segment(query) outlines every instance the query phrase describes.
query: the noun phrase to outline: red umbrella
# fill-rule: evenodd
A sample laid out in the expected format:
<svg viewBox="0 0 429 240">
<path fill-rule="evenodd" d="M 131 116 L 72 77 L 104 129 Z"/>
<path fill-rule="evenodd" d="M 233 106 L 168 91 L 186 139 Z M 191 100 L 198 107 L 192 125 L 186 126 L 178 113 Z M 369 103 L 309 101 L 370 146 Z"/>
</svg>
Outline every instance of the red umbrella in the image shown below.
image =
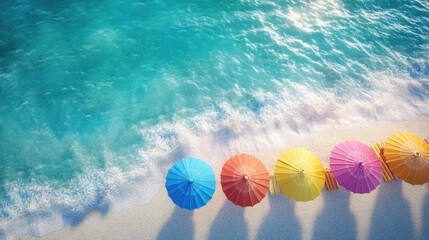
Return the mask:
<svg viewBox="0 0 429 240">
<path fill-rule="evenodd" d="M 240 154 L 230 158 L 223 166 L 221 174 L 221 182 L 223 191 L 229 200 L 235 204 L 243 207 L 252 206 L 260 202 L 266 195 L 269 186 L 270 178 L 267 170 L 260 160 L 251 155 L 245 154 Z"/>
</svg>

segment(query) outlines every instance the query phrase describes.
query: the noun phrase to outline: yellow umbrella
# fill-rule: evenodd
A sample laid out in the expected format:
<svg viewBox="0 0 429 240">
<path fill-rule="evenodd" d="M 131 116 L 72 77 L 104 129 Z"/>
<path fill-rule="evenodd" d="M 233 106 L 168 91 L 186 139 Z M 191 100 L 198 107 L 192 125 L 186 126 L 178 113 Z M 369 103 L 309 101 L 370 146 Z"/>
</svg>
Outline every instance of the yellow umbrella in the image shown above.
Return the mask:
<svg viewBox="0 0 429 240">
<path fill-rule="evenodd" d="M 413 185 L 420 185 L 429 182 L 429 144 L 427 143 L 421 138 L 414 134 L 406 132 L 398 132 L 389 137 L 385 144 L 384 151 L 386 162 L 393 173 L 397 177 Z"/>
<path fill-rule="evenodd" d="M 317 156 L 308 150 L 301 148 L 292 148 L 285 152 L 279 157 L 275 167 L 275 178 L 283 194 L 292 199 L 299 201 L 307 201 L 312 200 L 318 196 L 323 188 L 325 183 L 325 172 L 321 162 Z"/>
</svg>

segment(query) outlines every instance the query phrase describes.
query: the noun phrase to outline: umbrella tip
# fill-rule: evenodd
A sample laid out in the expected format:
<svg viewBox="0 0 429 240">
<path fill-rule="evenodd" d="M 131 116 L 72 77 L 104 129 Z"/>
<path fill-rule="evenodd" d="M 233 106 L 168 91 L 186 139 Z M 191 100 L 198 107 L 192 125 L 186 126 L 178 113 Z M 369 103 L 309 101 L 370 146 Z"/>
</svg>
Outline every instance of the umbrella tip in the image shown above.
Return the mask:
<svg viewBox="0 0 429 240">
<path fill-rule="evenodd" d="M 193 183 L 193 179 L 191 177 L 189 180 L 188 178 L 188 183 L 191 184 Z"/>
<path fill-rule="evenodd" d="M 420 152 L 414 151 L 413 156 L 418 157 L 420 157 L 421 156 Z"/>
<path fill-rule="evenodd" d="M 244 181 L 247 181 L 249 179 L 248 175 L 244 175 L 243 178 Z"/>
<path fill-rule="evenodd" d="M 299 175 L 304 176 L 306 173 L 305 169 L 302 169 L 299 173 Z"/>
</svg>

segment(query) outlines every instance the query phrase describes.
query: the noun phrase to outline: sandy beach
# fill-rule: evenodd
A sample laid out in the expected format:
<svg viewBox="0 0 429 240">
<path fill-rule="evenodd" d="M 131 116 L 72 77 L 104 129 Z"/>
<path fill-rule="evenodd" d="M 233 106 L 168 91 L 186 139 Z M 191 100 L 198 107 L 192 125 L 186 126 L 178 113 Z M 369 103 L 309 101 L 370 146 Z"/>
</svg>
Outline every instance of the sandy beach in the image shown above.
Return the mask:
<svg viewBox="0 0 429 240">
<path fill-rule="evenodd" d="M 250 208 L 242 208 L 234 205 L 225 198 L 219 182 L 220 166 L 214 166 L 218 184 L 213 198 L 206 206 L 194 211 L 180 209 L 171 202 L 165 190 L 161 189 L 148 204 L 134 207 L 118 212 L 93 212 L 77 226 L 68 226 L 39 238 L 42 239 L 429 239 L 429 185 L 413 186 L 399 180 L 383 183 L 375 190 L 369 194 L 360 195 L 350 193 L 341 187 L 338 191 L 327 192 L 323 190 L 320 196 L 309 202 L 295 202 L 282 195 L 268 196 L 259 204 Z M 349 131 L 334 131 L 317 134 L 295 145 L 311 150 L 319 156 L 324 166 L 328 166 L 328 157 L 334 145 L 342 141 L 352 139 L 368 144 L 386 139 L 390 135 L 398 131 L 410 131 L 422 137 L 429 136 L 429 117 L 425 116 L 408 121 L 398 122 L 382 122 L 365 129 Z M 272 152 L 259 157 L 265 164 L 268 170 L 272 171 L 277 157 L 282 152 Z"/>
</svg>

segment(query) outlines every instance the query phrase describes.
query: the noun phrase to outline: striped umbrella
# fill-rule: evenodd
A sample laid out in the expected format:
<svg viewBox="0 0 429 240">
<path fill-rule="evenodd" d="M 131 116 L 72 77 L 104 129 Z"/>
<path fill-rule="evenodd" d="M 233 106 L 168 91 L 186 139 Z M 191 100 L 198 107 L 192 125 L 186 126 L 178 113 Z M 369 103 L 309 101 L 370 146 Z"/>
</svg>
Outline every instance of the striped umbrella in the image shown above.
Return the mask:
<svg viewBox="0 0 429 240">
<path fill-rule="evenodd" d="M 388 182 L 396 178 L 393 173 L 390 169 L 386 162 L 386 159 L 384 155 L 384 151 L 385 143 L 383 142 L 378 142 L 370 145 L 370 146 L 379 159 L 380 163 L 382 167 L 383 176 L 383 180 L 386 182 Z"/>
<path fill-rule="evenodd" d="M 329 168 L 326 168 L 325 171 L 325 188 L 327 191 L 331 191 L 338 190 L 338 184 L 334 176 Z"/>
</svg>

